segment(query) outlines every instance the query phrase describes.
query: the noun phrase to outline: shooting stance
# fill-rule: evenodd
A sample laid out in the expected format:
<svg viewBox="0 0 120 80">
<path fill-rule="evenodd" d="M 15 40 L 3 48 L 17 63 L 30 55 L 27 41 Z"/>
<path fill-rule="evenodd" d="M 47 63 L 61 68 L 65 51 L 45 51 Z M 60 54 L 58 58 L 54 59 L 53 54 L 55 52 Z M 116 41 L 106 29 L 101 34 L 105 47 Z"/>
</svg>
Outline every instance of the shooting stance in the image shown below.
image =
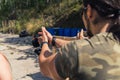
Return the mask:
<svg viewBox="0 0 120 80">
<path fill-rule="evenodd" d="M 83 39 L 71 41 L 67 41 L 56 38 L 54 38 L 43 26 L 42 31 L 42 48 L 39 57 L 40 68 L 43 75 L 49 77 L 54 80 L 65 80 L 68 76 L 70 80 L 120 80 L 120 0 L 83 0 L 82 17 L 83 21 L 86 28 L 89 36 L 90 36 L 89 39 Z M 49 49 L 48 42 L 60 48 L 59 49 L 56 53 L 54 53 Z"/>
</svg>

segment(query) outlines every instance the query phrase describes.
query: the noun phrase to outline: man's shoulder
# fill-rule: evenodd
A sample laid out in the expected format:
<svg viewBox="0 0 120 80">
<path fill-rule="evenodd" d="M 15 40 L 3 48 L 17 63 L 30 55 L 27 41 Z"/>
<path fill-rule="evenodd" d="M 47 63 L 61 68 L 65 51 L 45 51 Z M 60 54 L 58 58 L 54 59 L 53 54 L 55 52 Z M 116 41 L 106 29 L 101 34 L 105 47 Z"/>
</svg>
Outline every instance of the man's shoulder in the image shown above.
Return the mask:
<svg viewBox="0 0 120 80">
<path fill-rule="evenodd" d="M 109 33 L 99 33 L 101 34 L 97 34 L 92 37 L 89 39 L 87 39 L 79 40 L 75 41 L 76 46 L 80 49 L 78 49 L 79 51 L 85 53 L 83 52 L 88 53 L 92 53 L 96 51 L 103 52 L 109 52 L 113 51 L 114 46 L 116 43 L 117 42 L 114 38 L 113 34 Z"/>
<path fill-rule="evenodd" d="M 93 45 L 97 44 L 101 44 L 105 43 L 110 42 L 116 42 L 115 38 L 114 38 L 113 34 L 109 33 L 99 33 L 101 34 L 97 34 L 90 38 L 79 40 L 77 40 L 75 41 L 77 45 L 85 46 L 88 45 L 93 44 Z M 108 44 L 109 44 L 110 43 L 108 43 Z"/>
<path fill-rule="evenodd" d="M 118 80 L 120 79 L 119 75 L 120 76 L 119 72 L 120 70 L 120 44 L 116 42 L 118 41 L 116 40 L 115 40 L 113 35 L 111 34 L 101 33 L 103 34 L 98 34 L 89 39 L 85 41 L 84 40 L 81 42 L 85 42 L 89 44 L 87 45 L 85 45 L 78 50 L 79 51 L 78 56 L 79 56 L 78 60 L 79 64 L 79 71 L 80 73 L 83 72 L 86 74 L 90 75 L 90 76 L 85 76 L 89 78 L 91 75 L 92 80 L 99 80 L 97 79 L 103 80 L 107 80 L 110 78 L 107 76 L 111 76 L 111 78 L 114 78 L 110 80 Z"/>
</svg>

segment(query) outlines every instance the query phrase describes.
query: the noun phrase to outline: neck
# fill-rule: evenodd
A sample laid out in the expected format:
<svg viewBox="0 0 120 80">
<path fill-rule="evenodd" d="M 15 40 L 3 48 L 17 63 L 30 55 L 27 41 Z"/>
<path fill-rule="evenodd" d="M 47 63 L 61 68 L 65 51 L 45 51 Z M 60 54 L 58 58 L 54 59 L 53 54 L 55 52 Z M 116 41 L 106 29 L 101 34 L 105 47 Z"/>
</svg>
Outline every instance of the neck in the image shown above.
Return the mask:
<svg viewBox="0 0 120 80">
<path fill-rule="evenodd" d="M 102 23 L 98 23 L 98 24 L 94 26 L 94 30 L 93 31 L 92 30 L 93 34 L 103 33 L 104 32 L 108 32 L 110 28 L 109 25 L 111 24 L 108 22 L 104 23 L 106 22 Z"/>
<path fill-rule="evenodd" d="M 109 23 L 107 23 L 104 25 L 105 26 L 101 28 L 100 32 L 108 32 L 110 28 L 109 25 Z"/>
</svg>

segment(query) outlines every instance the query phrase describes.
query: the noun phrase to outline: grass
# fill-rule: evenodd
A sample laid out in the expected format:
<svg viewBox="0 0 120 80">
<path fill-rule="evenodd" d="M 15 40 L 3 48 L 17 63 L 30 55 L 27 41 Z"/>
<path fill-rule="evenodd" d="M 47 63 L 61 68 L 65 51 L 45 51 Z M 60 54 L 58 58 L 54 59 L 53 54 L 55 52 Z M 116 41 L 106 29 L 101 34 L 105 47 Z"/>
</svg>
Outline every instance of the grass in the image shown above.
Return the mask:
<svg viewBox="0 0 120 80">
<path fill-rule="evenodd" d="M 12 27 L 8 27 L 0 28 L 0 31 L 7 32 L 12 29 L 13 29 L 14 33 L 18 33 L 17 34 L 21 32 L 21 30 L 26 29 L 31 35 L 33 34 L 41 28 L 41 26 L 49 27 L 54 26 L 55 23 L 61 19 L 68 16 L 73 12 L 75 12 L 79 11 L 79 10 L 81 6 L 79 3 L 72 3 L 74 2 L 73 0 L 64 0 L 62 3 L 58 4 L 54 4 L 49 6 L 42 11 L 38 13 L 35 9 L 31 8 L 31 9 L 19 11 L 18 17 L 17 21 L 16 19 L 14 25 L 10 26 Z M 69 5 L 68 2 L 68 1 L 69 1 Z"/>
</svg>

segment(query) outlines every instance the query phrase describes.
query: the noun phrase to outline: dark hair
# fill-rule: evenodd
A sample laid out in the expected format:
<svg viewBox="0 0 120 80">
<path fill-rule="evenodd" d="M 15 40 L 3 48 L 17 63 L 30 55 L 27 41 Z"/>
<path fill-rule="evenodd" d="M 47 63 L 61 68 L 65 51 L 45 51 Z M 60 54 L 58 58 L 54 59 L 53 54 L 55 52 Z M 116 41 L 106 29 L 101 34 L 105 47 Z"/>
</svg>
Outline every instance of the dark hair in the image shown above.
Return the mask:
<svg viewBox="0 0 120 80">
<path fill-rule="evenodd" d="M 86 8 L 88 4 L 97 11 L 100 16 L 105 18 L 106 19 L 111 19 L 112 21 L 111 25 L 109 26 L 111 27 L 109 31 L 110 32 L 111 32 L 118 36 L 120 40 L 120 0 L 83 0 L 83 4 Z"/>
</svg>

